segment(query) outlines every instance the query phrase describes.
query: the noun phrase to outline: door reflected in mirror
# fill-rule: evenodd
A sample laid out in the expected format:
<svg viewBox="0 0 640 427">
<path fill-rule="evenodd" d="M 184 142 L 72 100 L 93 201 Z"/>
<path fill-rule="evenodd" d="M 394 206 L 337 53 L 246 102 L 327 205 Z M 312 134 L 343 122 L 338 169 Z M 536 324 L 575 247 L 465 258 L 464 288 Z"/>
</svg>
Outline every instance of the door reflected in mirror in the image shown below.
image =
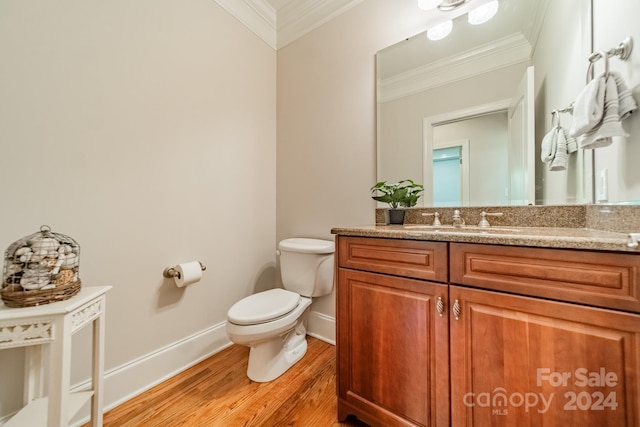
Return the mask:
<svg viewBox="0 0 640 427">
<path fill-rule="evenodd" d="M 431 168 L 426 166 L 424 176 L 432 176 L 429 181 L 433 190 L 433 200 L 428 200 L 430 206 L 476 206 L 481 203 L 501 205 L 509 204 L 509 182 L 507 170 L 508 154 L 508 130 L 506 109 L 473 117 L 467 117 L 451 122 L 433 124 L 433 143 L 427 145 L 432 152 Z M 425 194 L 425 199 L 429 199 L 431 194 Z M 460 154 L 454 159 L 455 152 Z M 475 177 L 471 181 L 468 177 Z M 426 160 L 424 165 L 429 165 Z"/>
<path fill-rule="evenodd" d="M 433 175 L 432 187 L 433 191 L 433 206 L 469 206 L 469 139 L 462 139 L 464 140 L 441 142 L 434 142 L 432 167 Z"/>
</svg>

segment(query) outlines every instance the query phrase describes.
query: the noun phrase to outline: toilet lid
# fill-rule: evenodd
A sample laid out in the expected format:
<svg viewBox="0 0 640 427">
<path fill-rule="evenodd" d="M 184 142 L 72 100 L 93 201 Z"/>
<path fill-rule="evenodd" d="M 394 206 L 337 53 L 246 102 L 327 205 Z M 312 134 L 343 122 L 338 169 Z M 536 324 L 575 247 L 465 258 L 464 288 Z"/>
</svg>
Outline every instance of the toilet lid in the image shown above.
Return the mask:
<svg viewBox="0 0 640 427">
<path fill-rule="evenodd" d="M 278 288 L 256 293 L 239 301 L 232 306 L 227 313 L 229 322 L 239 325 L 247 325 L 263 323 L 270 320 L 286 315 L 299 305 L 300 297 L 297 293 Z"/>
<path fill-rule="evenodd" d="M 283 251 L 287 251 L 300 253 L 321 254 L 335 253 L 335 243 L 331 241 L 307 238 L 290 238 L 281 241 L 278 245 L 278 248 Z"/>
</svg>

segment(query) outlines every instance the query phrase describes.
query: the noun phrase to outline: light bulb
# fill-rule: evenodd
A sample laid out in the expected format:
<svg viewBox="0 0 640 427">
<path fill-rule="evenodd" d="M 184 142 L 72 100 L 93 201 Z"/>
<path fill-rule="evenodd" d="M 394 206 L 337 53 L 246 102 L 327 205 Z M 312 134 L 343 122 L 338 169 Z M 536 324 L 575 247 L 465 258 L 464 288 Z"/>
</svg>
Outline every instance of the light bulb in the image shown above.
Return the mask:
<svg viewBox="0 0 640 427">
<path fill-rule="evenodd" d="M 443 39 L 451 32 L 453 24 L 452 25 L 452 20 L 448 20 L 441 23 L 427 30 L 427 36 L 429 39 L 434 41 Z"/>
<path fill-rule="evenodd" d="M 468 22 L 473 25 L 478 25 L 486 22 L 492 18 L 497 12 L 499 5 L 498 0 L 494 0 L 471 10 L 468 14 Z"/>
<path fill-rule="evenodd" d="M 431 10 L 436 8 L 441 2 L 441 0 L 418 0 L 418 4 L 419 8 L 426 11 L 427 10 Z"/>
</svg>

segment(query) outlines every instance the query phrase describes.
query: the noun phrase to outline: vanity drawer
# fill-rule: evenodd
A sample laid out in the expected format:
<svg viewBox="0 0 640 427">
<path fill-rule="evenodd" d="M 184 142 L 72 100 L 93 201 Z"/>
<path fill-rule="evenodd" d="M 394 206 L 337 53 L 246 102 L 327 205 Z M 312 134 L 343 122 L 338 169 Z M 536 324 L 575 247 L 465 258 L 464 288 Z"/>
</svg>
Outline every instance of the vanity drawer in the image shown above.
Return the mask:
<svg viewBox="0 0 640 427">
<path fill-rule="evenodd" d="M 442 282 L 448 282 L 448 244 L 444 242 L 434 242 L 392 239 L 338 236 L 338 263 L 339 267 L 421 279 Z"/>
<path fill-rule="evenodd" d="M 451 268 L 450 272 L 451 282 L 475 287 L 553 299 L 627 311 L 640 312 L 640 254 L 626 254 L 620 253 L 504 246 L 451 243 L 450 248 Z"/>
</svg>

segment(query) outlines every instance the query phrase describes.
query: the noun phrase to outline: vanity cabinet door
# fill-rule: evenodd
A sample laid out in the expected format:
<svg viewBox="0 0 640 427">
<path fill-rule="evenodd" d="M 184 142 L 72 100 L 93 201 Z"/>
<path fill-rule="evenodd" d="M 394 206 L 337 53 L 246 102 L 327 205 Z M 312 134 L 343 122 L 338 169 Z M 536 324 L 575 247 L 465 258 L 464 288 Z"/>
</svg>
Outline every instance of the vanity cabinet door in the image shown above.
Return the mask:
<svg viewBox="0 0 640 427">
<path fill-rule="evenodd" d="M 449 426 L 448 321 L 447 313 L 438 313 L 438 297 L 446 304 L 448 285 L 394 276 L 341 268 L 338 271 L 337 308 L 338 400 L 338 418 L 343 421 L 350 413 L 373 426 Z"/>
<path fill-rule="evenodd" d="M 452 309 L 450 318 L 451 360 L 451 414 L 453 427 L 472 426 L 479 427 L 524 426 L 636 427 L 640 425 L 640 315 L 482 290 L 451 286 L 449 292 Z"/>
</svg>

